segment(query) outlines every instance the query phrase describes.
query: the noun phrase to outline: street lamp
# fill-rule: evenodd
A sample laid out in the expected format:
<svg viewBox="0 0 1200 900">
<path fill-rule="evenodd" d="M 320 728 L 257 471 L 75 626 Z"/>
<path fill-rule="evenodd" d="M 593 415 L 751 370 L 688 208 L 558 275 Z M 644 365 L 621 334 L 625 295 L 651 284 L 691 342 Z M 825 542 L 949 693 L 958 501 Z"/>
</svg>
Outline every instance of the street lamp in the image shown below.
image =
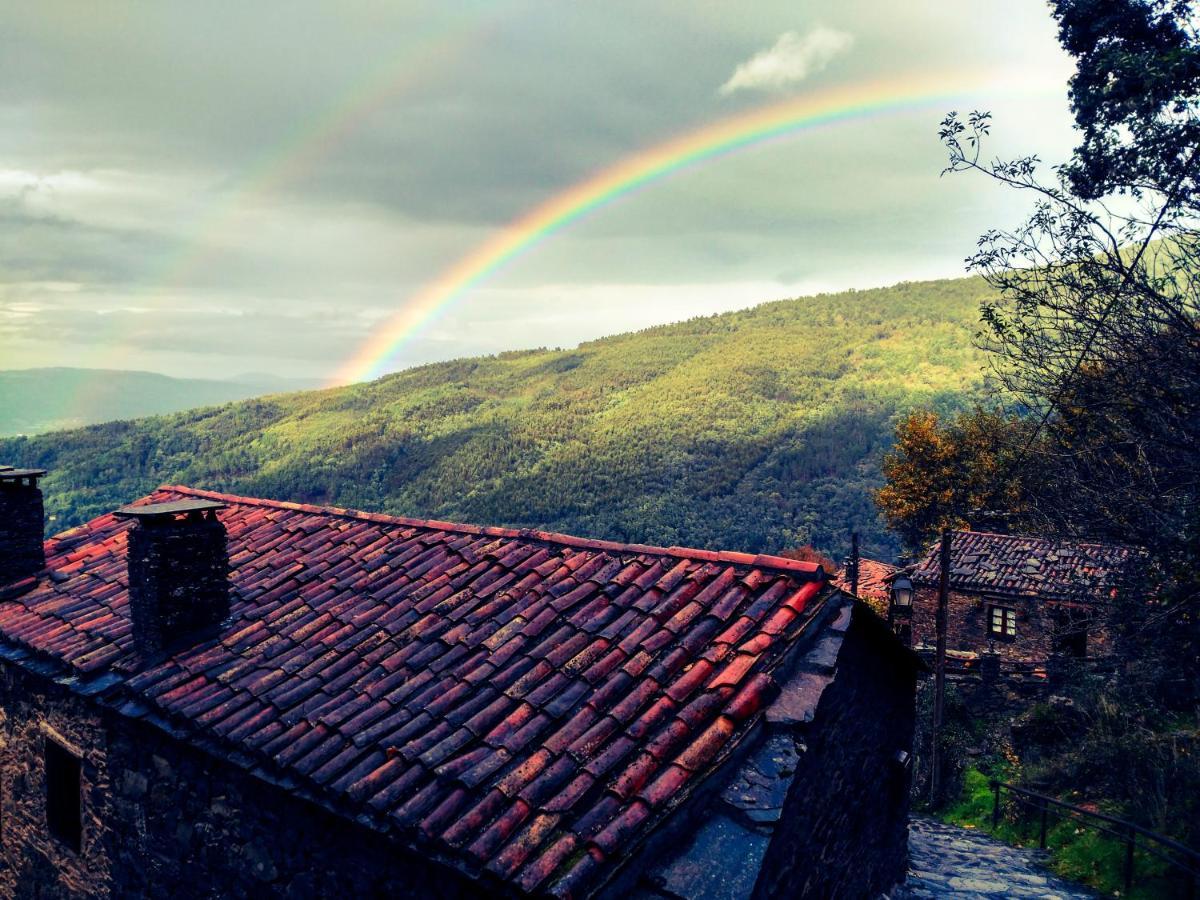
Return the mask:
<svg viewBox="0 0 1200 900">
<path fill-rule="evenodd" d="M 893 580 L 891 592 L 892 602 L 893 606 L 901 608 L 911 608 L 913 599 L 914 591 L 913 585 L 910 579 L 906 575 L 901 575 Z"/>
</svg>

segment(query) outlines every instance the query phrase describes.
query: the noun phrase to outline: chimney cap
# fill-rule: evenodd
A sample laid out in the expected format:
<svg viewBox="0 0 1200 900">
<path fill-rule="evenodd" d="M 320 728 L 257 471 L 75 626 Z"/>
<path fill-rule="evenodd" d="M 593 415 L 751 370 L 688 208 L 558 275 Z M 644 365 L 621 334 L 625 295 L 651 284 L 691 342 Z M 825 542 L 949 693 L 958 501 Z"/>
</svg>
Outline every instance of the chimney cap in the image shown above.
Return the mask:
<svg viewBox="0 0 1200 900">
<path fill-rule="evenodd" d="M 47 470 L 41 469 L 20 469 L 9 466 L 0 466 L 0 481 L 28 479 L 35 480 L 44 476 Z"/>
<path fill-rule="evenodd" d="M 142 521 L 167 519 L 183 514 L 213 512 L 226 508 L 226 504 L 207 500 L 178 500 L 166 502 L 122 507 L 113 513 L 116 517 Z M 1 478 L 6 473 L 0 473 Z"/>
</svg>

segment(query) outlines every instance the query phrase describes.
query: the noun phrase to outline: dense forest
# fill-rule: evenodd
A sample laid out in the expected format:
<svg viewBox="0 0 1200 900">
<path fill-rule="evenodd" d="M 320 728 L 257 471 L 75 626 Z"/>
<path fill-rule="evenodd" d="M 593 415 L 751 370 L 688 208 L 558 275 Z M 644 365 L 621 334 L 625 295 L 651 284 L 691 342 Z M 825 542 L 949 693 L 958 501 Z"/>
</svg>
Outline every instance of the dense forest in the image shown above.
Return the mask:
<svg viewBox="0 0 1200 900">
<path fill-rule="evenodd" d="M 862 530 L 867 552 L 889 556 L 896 548 L 879 519 L 870 495 L 882 483 L 878 464 L 899 415 L 917 405 L 948 409 L 962 404 L 981 380 L 980 356 L 971 343 L 987 288 L 981 280 L 960 278 L 789 300 L 589 342 L 571 350 L 534 350 L 427 365 L 349 387 L 286 395 L 0 442 L 0 461 L 51 470 L 44 484 L 53 531 L 73 525 L 167 483 L 459 521 L 538 527 L 610 539 L 771 552 L 810 542 L 830 554 L 844 554 L 850 529 Z"/>
</svg>

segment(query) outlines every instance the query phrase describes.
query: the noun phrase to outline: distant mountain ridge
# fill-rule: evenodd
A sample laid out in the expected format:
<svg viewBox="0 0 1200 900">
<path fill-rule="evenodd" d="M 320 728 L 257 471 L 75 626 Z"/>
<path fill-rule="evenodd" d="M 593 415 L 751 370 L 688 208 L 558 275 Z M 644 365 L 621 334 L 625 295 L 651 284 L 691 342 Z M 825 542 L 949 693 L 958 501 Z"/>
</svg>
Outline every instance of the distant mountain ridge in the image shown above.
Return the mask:
<svg viewBox="0 0 1200 900">
<path fill-rule="evenodd" d="M 881 483 L 878 460 L 890 442 L 896 416 L 917 404 L 951 408 L 964 404 L 981 382 L 982 355 L 971 344 L 987 288 L 979 279 L 956 279 L 787 300 L 592 341 L 568 350 L 534 350 L 432 364 L 346 387 L 241 401 L 211 408 L 0 442 L 0 462 L 47 467 L 46 504 L 59 527 L 76 523 L 171 483 L 245 494 L 481 524 L 527 527 L 634 542 L 772 552 L 810 542 L 836 557 L 844 553 L 851 528 L 862 531 L 867 553 L 888 557 L 895 548 L 875 512 L 870 492 Z"/>
<path fill-rule="evenodd" d="M 225 380 L 176 378 L 152 372 L 59 367 L 0 371 L 0 436 L 31 434 L 177 411 L 275 393 L 300 390 L 316 386 L 316 382 L 259 374 L 247 375 Z"/>
</svg>

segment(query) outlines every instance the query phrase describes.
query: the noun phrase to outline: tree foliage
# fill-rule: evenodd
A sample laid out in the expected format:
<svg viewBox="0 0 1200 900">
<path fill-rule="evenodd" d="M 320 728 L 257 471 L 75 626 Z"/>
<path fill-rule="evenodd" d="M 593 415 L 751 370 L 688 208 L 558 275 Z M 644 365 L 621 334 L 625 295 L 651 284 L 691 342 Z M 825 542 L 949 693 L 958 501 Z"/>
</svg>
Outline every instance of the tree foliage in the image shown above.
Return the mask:
<svg viewBox="0 0 1200 900">
<path fill-rule="evenodd" d="M 949 152 L 949 171 L 977 171 L 1034 197 L 1034 213 L 1017 229 L 987 231 L 968 262 L 998 293 L 984 305 L 980 346 L 988 355 L 999 401 L 1024 421 L 1020 426 L 998 432 L 1024 483 L 1024 517 L 1043 532 L 1110 539 L 1147 548 L 1150 567 L 1143 576 L 1155 582 L 1166 606 L 1136 626 L 1194 635 L 1200 593 L 1200 383 L 1200 189 L 1198 185 L 1200 54 L 1192 3 L 1157 0 L 1057 0 L 1053 5 L 1064 47 L 1078 60 L 1070 94 L 1082 143 L 1049 182 L 1041 179 L 1036 157 L 983 162 L 982 151 L 991 123 L 986 112 L 946 118 L 940 134 Z M 1178 662 L 1200 670 L 1194 646 Z M 995 492 L 1005 491 L 1009 479 L 999 478 Z"/>
<path fill-rule="evenodd" d="M 1070 98 L 1081 141 L 1064 170 L 1075 196 L 1092 201 L 1113 194 L 1154 194 L 1169 186 L 1184 205 L 1193 205 L 1199 188 L 1192 160 L 1200 138 L 1195 113 L 1195 99 L 1200 92 L 1200 48 L 1197 44 L 1194 3 L 1189 0 L 1056 0 L 1053 4 L 1062 47 L 1079 62 L 1070 83 Z"/>
<path fill-rule="evenodd" d="M 815 563 L 831 576 L 836 575 L 839 565 L 811 545 L 805 545 L 801 547 L 780 551 L 779 556 L 803 562 Z"/>
<path fill-rule="evenodd" d="M 875 497 L 888 523 L 911 551 L 922 549 L 941 529 L 977 526 L 986 518 L 979 513 L 1001 508 L 1009 513 L 1023 508 L 1021 475 L 1014 466 L 1012 433 L 1026 430 L 1020 418 L 978 408 L 944 417 L 930 410 L 918 410 L 901 419 L 897 425 L 893 448 L 885 455 L 882 465 L 885 483 Z"/>
<path fill-rule="evenodd" d="M 1194 743 L 1200 688 L 1200 185 L 1200 51 L 1195 4 L 1181 0 L 1051 0 L 1063 46 L 1077 61 L 1069 93 L 1081 141 L 1069 160 L 1046 177 L 1036 156 L 991 161 L 983 155 L 992 120 L 986 112 L 947 116 L 939 134 L 949 153 L 948 172 L 978 172 L 1032 198 L 1032 214 L 1016 228 L 988 230 L 966 262 L 997 291 L 984 303 L 978 344 L 988 360 L 994 416 L 913 417 L 902 424 L 879 499 L 886 514 L 908 536 L 959 517 L 969 520 L 975 507 L 1003 506 L 1019 529 L 1054 536 L 1102 538 L 1142 548 L 1141 561 L 1106 610 L 1123 663 L 1109 679 L 1081 687 L 1079 708 L 1102 711 L 1073 731 L 1041 762 L 1046 789 L 1090 787 L 1142 822 L 1193 839 L 1200 788 L 1194 764 L 1161 748 Z M 1149 782 L 1168 785 L 1183 801 L 1149 810 L 1132 793 L 1095 778 L 1095 763 L 1124 756 L 1150 760 L 1128 785 L 1138 794 Z M 923 478 L 933 487 L 932 498 L 922 503 L 919 491 Z M 1120 752 L 1114 751 L 1113 721 L 1120 721 Z"/>
</svg>

